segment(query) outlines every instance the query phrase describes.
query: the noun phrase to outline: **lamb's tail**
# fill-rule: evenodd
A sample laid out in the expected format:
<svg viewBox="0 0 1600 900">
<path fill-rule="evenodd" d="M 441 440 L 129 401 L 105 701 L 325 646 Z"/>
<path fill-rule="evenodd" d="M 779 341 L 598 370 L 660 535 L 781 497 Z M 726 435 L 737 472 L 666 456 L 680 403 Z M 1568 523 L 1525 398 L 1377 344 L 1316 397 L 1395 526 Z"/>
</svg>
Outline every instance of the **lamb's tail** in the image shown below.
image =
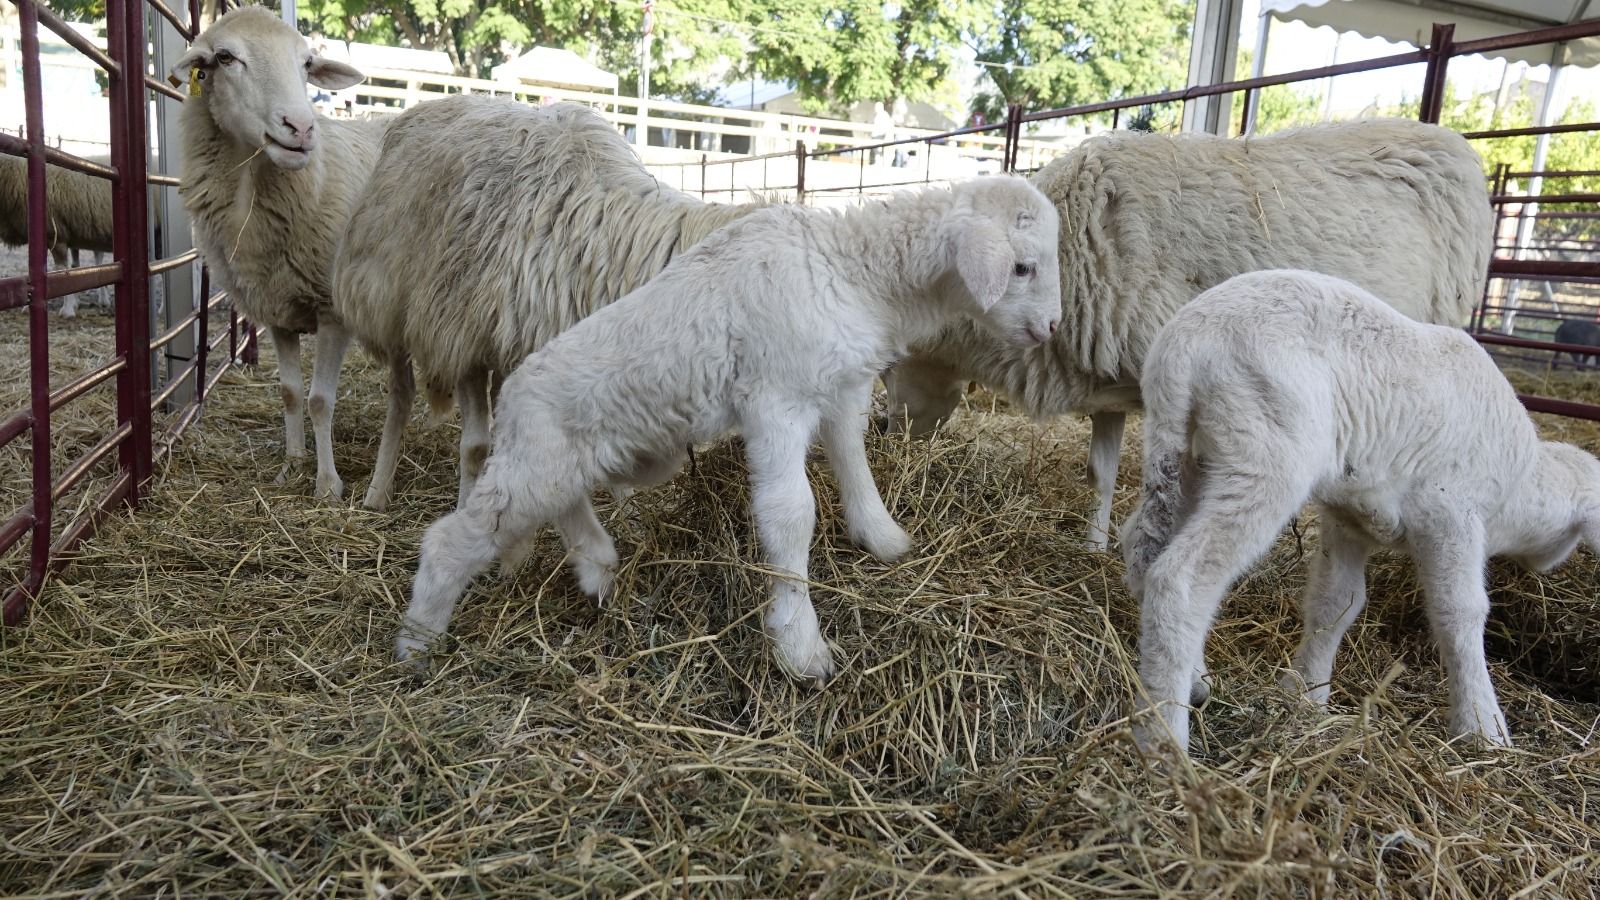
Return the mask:
<svg viewBox="0 0 1600 900">
<path fill-rule="evenodd" d="M 1121 538 L 1128 587 L 1138 596 L 1142 591 L 1143 579 L 1149 567 L 1165 548 L 1178 524 L 1183 501 L 1184 471 L 1187 464 L 1193 412 L 1193 383 L 1187 372 L 1174 371 L 1178 366 L 1164 365 L 1158 372 L 1147 371 L 1143 387 L 1145 412 L 1143 480 L 1139 502 L 1123 528 Z"/>
</svg>

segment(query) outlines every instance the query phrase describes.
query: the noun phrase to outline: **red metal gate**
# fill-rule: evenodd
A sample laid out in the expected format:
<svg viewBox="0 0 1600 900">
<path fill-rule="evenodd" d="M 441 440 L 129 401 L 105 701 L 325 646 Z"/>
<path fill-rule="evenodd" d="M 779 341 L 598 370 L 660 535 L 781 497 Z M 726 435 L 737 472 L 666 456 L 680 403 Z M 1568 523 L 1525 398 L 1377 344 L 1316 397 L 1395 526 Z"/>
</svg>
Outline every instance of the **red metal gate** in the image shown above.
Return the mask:
<svg viewBox="0 0 1600 900">
<path fill-rule="evenodd" d="M 36 0 L 11 0 L 19 11 L 26 120 L 25 138 L 0 133 L 0 152 L 28 159 L 28 275 L 0 280 L 0 317 L 14 317 L 25 308 L 30 352 L 28 407 L 0 420 L 0 448 L 27 435 L 31 450 L 32 499 L 14 511 L 0 510 L 0 573 L 20 572 L 3 596 L 4 623 L 16 624 L 48 574 L 120 504 L 136 505 L 156 466 L 199 413 L 205 397 L 228 368 L 254 356 L 254 332 L 229 309 L 228 327 L 213 334 L 213 315 L 227 300 L 223 293 L 211 294 L 205 270 L 200 269 L 198 298 L 166 297 L 166 303 L 186 303 L 189 314 L 152 336 L 150 278 L 199 263 L 196 250 L 151 261 L 148 234 L 151 192 L 177 189 L 177 177 L 148 172 L 150 142 L 147 130 L 153 103 L 182 102 L 183 95 L 147 74 L 146 10 L 167 20 L 185 40 L 192 40 L 200 29 L 200 0 L 190 0 L 187 23 L 162 0 L 107 0 L 107 48 L 103 51 Z M 47 28 L 100 67 L 109 83 L 111 162 L 109 168 L 46 146 L 38 28 Z M 110 264 L 47 272 L 46 162 L 108 180 L 112 187 L 114 250 Z M 111 361 L 51 390 L 49 299 L 106 285 L 115 286 L 115 348 Z M 51 453 L 52 414 L 113 378 L 116 397 L 116 427 L 80 456 L 60 466 Z M 54 520 L 61 499 L 109 462 L 115 453 L 115 479 L 67 522 Z M 182 371 L 161 373 L 152 364 L 153 356 L 184 336 L 193 340 L 194 353 Z M 213 366 L 216 349 L 227 340 L 227 355 Z"/>
</svg>

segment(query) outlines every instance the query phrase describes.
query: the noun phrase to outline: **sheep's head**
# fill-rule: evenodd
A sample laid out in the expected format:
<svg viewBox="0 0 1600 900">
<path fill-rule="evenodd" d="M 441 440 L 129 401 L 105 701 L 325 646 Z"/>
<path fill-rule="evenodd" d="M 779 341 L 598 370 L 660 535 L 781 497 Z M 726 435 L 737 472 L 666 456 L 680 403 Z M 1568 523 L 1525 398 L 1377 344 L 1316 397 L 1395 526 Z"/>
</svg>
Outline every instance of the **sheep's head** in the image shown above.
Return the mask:
<svg viewBox="0 0 1600 900">
<path fill-rule="evenodd" d="M 947 223 L 947 237 L 953 243 L 957 271 L 971 298 L 974 317 L 1012 345 L 1027 348 L 1048 343 L 1062 317 L 1057 250 L 1059 224 L 1057 212 L 1045 196 L 1025 180 L 1005 175 L 972 180 L 955 188 L 956 205 Z"/>
<path fill-rule="evenodd" d="M 349 65 L 315 55 L 303 38 L 268 9 L 249 5 L 230 11 L 199 36 L 170 72 L 174 83 L 189 83 L 191 99 L 202 101 L 218 128 L 242 145 L 261 148 L 275 165 L 292 171 L 306 166 L 316 147 L 316 114 L 306 93 L 307 82 L 334 91 L 359 83 L 365 76 Z"/>
<path fill-rule="evenodd" d="M 1544 505 L 1547 512 L 1535 519 L 1545 523 L 1542 529 L 1548 533 L 1528 535 L 1530 546 L 1510 555 L 1520 564 L 1536 572 L 1547 572 L 1563 564 L 1580 542 L 1587 545 L 1593 553 L 1600 554 L 1600 461 L 1583 449 L 1567 443 L 1543 442 L 1536 463 L 1534 489 L 1537 493 L 1536 502 Z"/>
</svg>

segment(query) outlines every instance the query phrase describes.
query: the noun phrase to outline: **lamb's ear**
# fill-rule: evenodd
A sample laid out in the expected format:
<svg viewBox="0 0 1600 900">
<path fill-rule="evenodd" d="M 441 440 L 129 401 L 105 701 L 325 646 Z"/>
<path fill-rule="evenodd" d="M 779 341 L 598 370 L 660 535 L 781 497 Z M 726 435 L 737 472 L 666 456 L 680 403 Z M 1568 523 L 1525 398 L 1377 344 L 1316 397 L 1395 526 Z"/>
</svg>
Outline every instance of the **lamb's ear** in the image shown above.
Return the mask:
<svg viewBox="0 0 1600 900">
<path fill-rule="evenodd" d="M 212 64 L 212 54 L 206 47 L 198 46 L 193 46 L 178 59 L 169 70 L 169 82 L 175 87 L 189 83 L 192 71 L 196 68 L 203 68 Z"/>
<path fill-rule="evenodd" d="M 965 227 L 953 237 L 957 243 L 956 262 L 958 271 L 965 285 L 981 309 L 986 311 L 993 307 L 1005 293 L 1013 264 L 1012 250 L 1003 233 L 989 221 L 978 217 L 973 217 L 964 222 Z"/>
<path fill-rule="evenodd" d="M 351 87 L 362 82 L 365 78 L 364 74 L 357 69 L 345 63 L 319 56 L 313 56 L 307 79 L 311 84 L 331 90 L 340 90 Z"/>
</svg>

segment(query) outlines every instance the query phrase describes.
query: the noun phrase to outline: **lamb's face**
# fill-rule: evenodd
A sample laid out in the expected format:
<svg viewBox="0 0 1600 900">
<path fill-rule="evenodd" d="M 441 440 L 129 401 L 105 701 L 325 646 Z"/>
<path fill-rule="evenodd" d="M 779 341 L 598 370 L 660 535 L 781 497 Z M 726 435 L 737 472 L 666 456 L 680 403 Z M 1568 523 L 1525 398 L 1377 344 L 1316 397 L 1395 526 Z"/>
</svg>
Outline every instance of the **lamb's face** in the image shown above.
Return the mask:
<svg viewBox="0 0 1600 900">
<path fill-rule="evenodd" d="M 190 82 L 190 96 L 205 103 L 219 129 L 244 146 L 261 148 L 272 163 L 288 171 L 305 167 L 317 146 L 316 115 L 306 92 L 307 82 L 336 91 L 359 83 L 364 76 L 351 66 L 312 54 L 302 36 L 263 7 L 242 7 L 227 14 L 198 37 L 170 73 L 176 82 Z"/>
<path fill-rule="evenodd" d="M 1056 211 L 1046 197 L 1024 179 L 1002 176 L 973 180 L 957 188 L 957 204 L 951 230 L 959 273 L 975 304 L 975 317 L 987 328 L 1013 345 L 1027 349 L 1049 342 L 1062 316 L 1057 251 L 1059 223 Z"/>
</svg>

